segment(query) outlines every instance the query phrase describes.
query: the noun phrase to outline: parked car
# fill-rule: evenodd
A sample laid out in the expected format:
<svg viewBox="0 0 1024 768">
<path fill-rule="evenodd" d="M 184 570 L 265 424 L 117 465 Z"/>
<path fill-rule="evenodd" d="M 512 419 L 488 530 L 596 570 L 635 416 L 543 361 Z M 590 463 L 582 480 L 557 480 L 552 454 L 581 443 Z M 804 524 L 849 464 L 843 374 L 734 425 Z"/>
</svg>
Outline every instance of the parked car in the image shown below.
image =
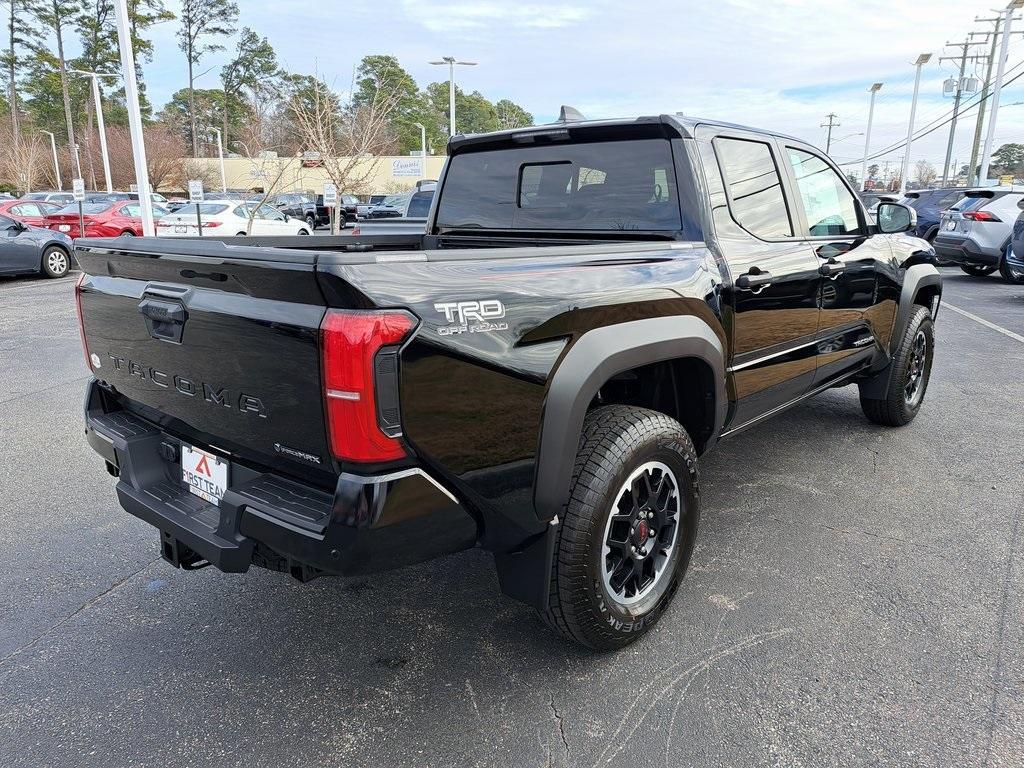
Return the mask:
<svg viewBox="0 0 1024 768">
<path fill-rule="evenodd" d="M 283 193 L 268 198 L 266 204 L 270 205 L 287 217 L 304 221 L 311 233 L 320 224 L 316 201 L 312 195 L 301 193 Z"/>
<path fill-rule="evenodd" d="M 24 200 L 54 202 L 65 205 L 71 203 L 74 199 L 73 194 L 69 192 L 41 191 L 26 193 L 20 197 Z"/>
<path fill-rule="evenodd" d="M 81 203 L 82 221 L 85 226 L 85 231 L 81 233 L 79 225 L 79 203 L 73 203 L 53 213 L 46 216 L 46 225 L 49 229 L 63 233 L 73 238 L 84 237 L 143 236 L 140 204 L 136 201 L 128 200 L 95 200 Z M 162 206 L 153 205 L 154 218 L 158 219 L 168 212 Z"/>
<path fill-rule="evenodd" d="M 383 202 L 387 196 L 385 195 L 370 195 L 366 202 L 357 204 L 357 215 L 359 218 L 363 218 L 367 216 L 372 208 Z"/>
<path fill-rule="evenodd" d="M 157 235 L 164 237 L 195 237 L 200 235 L 200 223 L 203 235 L 244 236 L 248 234 L 264 236 L 283 235 L 311 235 L 312 227 L 303 219 L 289 217 L 269 204 L 236 200 L 212 200 L 199 203 L 190 203 L 162 217 L 157 226 Z"/>
<path fill-rule="evenodd" d="M 72 239 L 66 235 L 45 228 L 28 225 L 5 215 L 0 215 L 0 274 L 7 275 L 30 274 L 41 274 L 47 277 L 56 278 L 64 276 L 72 266 Z"/>
<path fill-rule="evenodd" d="M 61 209 L 63 205 L 53 202 L 16 199 L 16 200 L 0 202 L 0 215 L 5 216 L 35 227 L 42 227 L 46 225 L 45 216 Z"/>
<path fill-rule="evenodd" d="M 434 193 L 435 187 L 432 186 L 400 194 L 387 196 L 381 203 L 371 209 L 365 218 L 371 220 L 385 218 L 425 218 L 430 208 Z"/>
<path fill-rule="evenodd" d="M 875 223 L 877 208 L 880 202 L 898 202 L 900 198 L 898 194 L 872 190 L 866 190 L 858 193 L 862 203 L 866 210 L 868 217 L 870 223 Z"/>
<path fill-rule="evenodd" d="M 1014 225 L 1020 212 L 1018 205 L 1024 198 L 1024 186 L 979 188 L 967 190 L 963 198 L 941 214 L 939 230 L 933 242 L 938 259 L 960 266 L 966 274 L 981 277 L 1001 269 L 1005 279 L 1012 279 L 1006 264 L 1007 253 L 1010 248 Z"/>
<path fill-rule="evenodd" d="M 350 222 L 354 222 L 357 217 L 356 211 L 359 199 L 352 195 L 340 195 L 339 199 L 341 203 L 339 207 L 338 222 L 339 229 L 344 229 Z M 315 198 L 318 220 L 329 227 L 331 219 L 330 209 L 324 205 L 322 193 Z"/>
<path fill-rule="evenodd" d="M 1024 283 L 1024 209 L 1015 221 L 1011 244 L 1000 267 L 1002 275 L 1006 280 L 1016 283 Z M 1021 207 L 1022 203 L 1017 206 Z"/>
<path fill-rule="evenodd" d="M 476 546 L 492 551 L 502 591 L 538 609 L 553 630 L 592 649 L 620 649 L 654 626 L 678 590 L 696 541 L 700 501 L 699 460 L 715 443 L 832 387 L 856 384 L 865 418 L 892 427 L 906 425 L 919 413 L 928 387 L 942 286 L 930 245 L 903 234 L 914 226 L 911 208 L 883 201 L 873 226 L 848 181 L 826 154 L 799 140 L 744 127 L 664 114 L 632 120 L 561 123 L 450 139 L 447 167 L 425 232 L 347 240 L 342 248 L 293 237 L 290 250 L 244 241 L 92 241 L 79 253 L 84 274 L 75 291 L 90 377 L 85 400 L 85 437 L 116 480 L 116 496 L 126 511 L 154 526 L 161 556 L 174 567 L 267 568 L 307 581 L 322 574 L 354 575 L 407 565 Z M 789 443 L 801 461 L 813 460 L 815 448 L 805 433 Z M 715 472 L 722 481 L 757 482 L 755 461 L 741 478 Z"/>
<path fill-rule="evenodd" d="M 913 208 L 917 214 L 917 224 L 914 231 L 915 235 L 932 242 L 938 232 L 941 214 L 960 200 L 966 194 L 966 188 L 942 188 L 908 191 L 900 202 Z"/>
</svg>

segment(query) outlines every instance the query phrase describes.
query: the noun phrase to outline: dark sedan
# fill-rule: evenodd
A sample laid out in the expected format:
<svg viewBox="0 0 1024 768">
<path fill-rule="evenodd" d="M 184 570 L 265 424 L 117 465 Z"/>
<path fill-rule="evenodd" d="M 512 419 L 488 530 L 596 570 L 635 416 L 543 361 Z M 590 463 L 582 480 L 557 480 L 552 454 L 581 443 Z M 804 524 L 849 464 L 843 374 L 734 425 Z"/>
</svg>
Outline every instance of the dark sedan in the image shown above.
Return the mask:
<svg viewBox="0 0 1024 768">
<path fill-rule="evenodd" d="M 6 216 L 0 216 L 0 275 L 41 274 L 51 278 L 63 277 L 71 267 L 72 239 L 66 235 L 44 228 L 27 225 Z"/>
</svg>

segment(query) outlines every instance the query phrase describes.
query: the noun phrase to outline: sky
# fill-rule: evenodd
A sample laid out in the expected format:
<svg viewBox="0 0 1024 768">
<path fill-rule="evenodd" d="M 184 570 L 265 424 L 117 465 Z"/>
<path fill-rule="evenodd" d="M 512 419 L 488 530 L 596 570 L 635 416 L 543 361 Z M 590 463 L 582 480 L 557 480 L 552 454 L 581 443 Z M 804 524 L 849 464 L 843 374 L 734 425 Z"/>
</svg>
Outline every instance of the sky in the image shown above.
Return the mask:
<svg viewBox="0 0 1024 768">
<path fill-rule="evenodd" d="M 927 3 L 892 0 L 723 0 L 716 2 L 565 0 L 558 2 L 490 0 L 346 0 L 332 3 L 303 0 L 240 0 L 240 23 L 269 38 L 289 72 L 317 73 L 341 92 L 349 90 L 355 65 L 367 54 L 393 54 L 421 85 L 447 78 L 447 69 L 427 64 L 447 54 L 479 64 L 456 69 L 459 87 L 480 91 L 490 99 L 510 98 L 533 113 L 538 123 L 554 120 L 562 103 L 574 106 L 590 119 L 677 112 L 755 126 L 793 135 L 824 147 L 826 114 L 836 113 L 832 154 L 839 162 L 859 160 L 863 153 L 870 84 L 884 82 L 877 98 L 871 141 L 872 153 L 905 140 L 914 78 L 913 62 L 923 51 L 935 54 L 923 70 L 916 124 L 919 128 L 950 113 L 953 99 L 942 96 L 942 81 L 956 73 L 956 64 L 938 57 L 957 53 L 945 43 L 962 41 L 970 30 L 991 30 L 992 24 L 974 23 L 975 17 L 992 18 L 992 0 L 933 0 Z M 186 66 L 175 37 L 176 21 L 153 29 L 155 59 L 144 67 L 148 93 L 157 106 L 185 84 Z M 995 143 L 1024 142 L 1024 104 L 1023 77 L 1003 90 Z M 925 158 L 940 168 L 945 155 L 948 125 L 913 143 L 911 164 Z M 976 111 L 960 118 L 952 158 L 964 165 L 969 159 Z M 1007 68 L 1011 75 L 1024 72 L 1024 35 L 1010 43 Z M 198 69 L 215 68 L 196 83 L 201 87 L 216 87 L 225 54 L 212 55 Z M 968 63 L 968 74 L 983 73 L 983 63 Z M 898 164 L 902 149 L 879 158 Z M 971 53 L 987 53 L 988 45 L 976 45 Z"/>
</svg>

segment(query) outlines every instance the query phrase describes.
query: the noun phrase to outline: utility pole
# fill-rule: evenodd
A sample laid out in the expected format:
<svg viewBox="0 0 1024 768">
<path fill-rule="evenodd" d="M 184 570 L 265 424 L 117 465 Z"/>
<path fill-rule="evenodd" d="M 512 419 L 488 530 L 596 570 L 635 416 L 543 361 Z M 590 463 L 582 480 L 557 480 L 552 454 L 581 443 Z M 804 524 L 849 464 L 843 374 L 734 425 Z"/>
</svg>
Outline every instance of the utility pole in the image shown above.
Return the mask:
<svg viewBox="0 0 1024 768">
<path fill-rule="evenodd" d="M 964 72 L 968 58 L 968 50 L 970 46 L 983 44 L 979 41 L 968 40 L 961 43 L 951 43 L 947 42 L 947 46 L 961 49 L 960 57 L 940 57 L 938 61 L 955 60 L 959 58 L 958 72 L 955 84 L 955 90 L 953 112 L 951 121 L 941 183 L 943 187 L 947 185 L 957 120 L 957 116 L 963 91 Z M 972 56 L 971 59 L 978 59 L 983 57 Z"/>
<path fill-rule="evenodd" d="M 826 117 L 829 122 L 820 124 L 820 127 L 827 127 L 826 154 L 830 154 L 830 149 L 832 133 L 833 128 L 837 128 L 842 125 L 834 121 L 837 116 L 835 113 L 829 113 Z"/>
<path fill-rule="evenodd" d="M 999 104 L 1010 36 L 1015 11 L 1024 5 L 1024 0 L 1011 0 L 1003 14 L 1004 18 L 1002 38 L 998 57 L 997 68 L 991 98 L 990 116 L 983 148 L 979 176 L 979 185 L 987 182 Z"/>
<path fill-rule="evenodd" d="M 982 100 L 988 94 L 992 79 L 992 70 L 995 59 L 997 42 L 1002 20 L 1000 16 L 993 19 L 976 19 L 975 22 L 994 22 L 994 28 L 992 32 L 978 33 L 970 33 L 972 37 L 977 34 L 980 36 L 991 37 L 991 49 L 988 58 L 985 77 L 981 92 Z M 977 164 L 981 141 L 985 110 L 983 100 L 979 105 L 967 176 L 967 186 L 978 184 L 977 175 Z"/>
</svg>

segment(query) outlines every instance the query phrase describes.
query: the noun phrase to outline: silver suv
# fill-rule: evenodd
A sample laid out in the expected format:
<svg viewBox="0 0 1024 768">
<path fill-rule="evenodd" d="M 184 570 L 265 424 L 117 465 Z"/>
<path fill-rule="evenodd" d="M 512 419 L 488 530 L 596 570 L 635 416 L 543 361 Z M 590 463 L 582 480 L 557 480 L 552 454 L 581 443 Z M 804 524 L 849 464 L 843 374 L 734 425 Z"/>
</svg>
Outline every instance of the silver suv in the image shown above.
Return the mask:
<svg viewBox="0 0 1024 768">
<path fill-rule="evenodd" d="M 939 260 L 959 265 L 965 273 L 976 276 L 988 275 L 1000 268 L 1003 264 L 1009 249 L 1013 226 L 1019 212 L 1018 203 L 1024 200 L 1024 186 L 1003 186 L 968 190 L 963 198 L 941 215 L 938 232 L 933 242 Z"/>
</svg>

